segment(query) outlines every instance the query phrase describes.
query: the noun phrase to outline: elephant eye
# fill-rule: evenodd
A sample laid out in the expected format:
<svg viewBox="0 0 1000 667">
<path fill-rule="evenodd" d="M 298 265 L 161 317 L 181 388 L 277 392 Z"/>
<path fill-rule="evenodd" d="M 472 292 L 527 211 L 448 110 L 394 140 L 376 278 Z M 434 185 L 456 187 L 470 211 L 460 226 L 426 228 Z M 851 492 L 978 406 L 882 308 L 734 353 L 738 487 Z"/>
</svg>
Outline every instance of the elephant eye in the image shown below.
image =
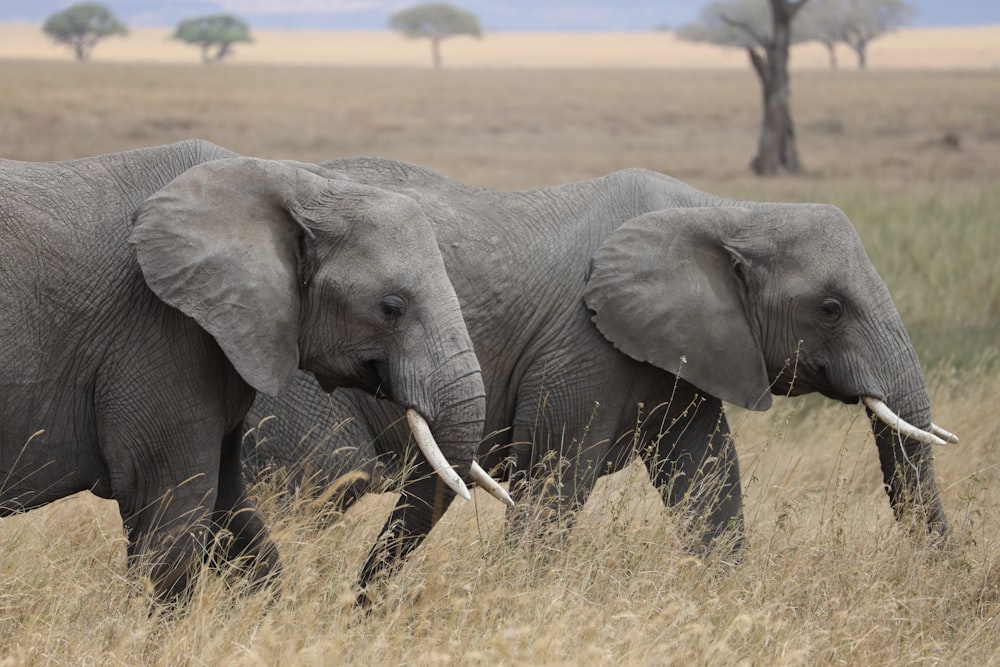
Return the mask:
<svg viewBox="0 0 1000 667">
<path fill-rule="evenodd" d="M 394 320 L 399 319 L 405 313 L 406 307 L 406 303 L 404 299 L 397 295 L 393 294 L 385 297 L 381 300 L 380 305 L 381 312 L 387 319 Z"/>
<path fill-rule="evenodd" d="M 822 313 L 829 318 L 834 320 L 839 319 L 843 312 L 843 306 L 841 302 L 834 298 L 827 298 L 820 304 L 819 308 Z"/>
</svg>

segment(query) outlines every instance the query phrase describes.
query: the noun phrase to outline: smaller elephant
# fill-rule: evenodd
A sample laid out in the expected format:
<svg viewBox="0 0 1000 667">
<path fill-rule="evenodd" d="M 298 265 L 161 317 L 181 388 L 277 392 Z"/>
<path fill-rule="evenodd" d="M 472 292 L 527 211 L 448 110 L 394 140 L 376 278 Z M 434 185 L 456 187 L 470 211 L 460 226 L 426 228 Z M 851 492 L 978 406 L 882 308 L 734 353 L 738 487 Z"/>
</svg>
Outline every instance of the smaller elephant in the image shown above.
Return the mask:
<svg viewBox="0 0 1000 667">
<path fill-rule="evenodd" d="M 521 192 L 499 192 L 473 187 L 412 164 L 376 158 L 344 158 L 321 165 L 333 177 L 393 190 L 412 198 L 431 221 L 483 370 L 487 394 L 486 437 L 479 449 L 479 460 L 508 479 L 519 507 L 509 512 L 513 532 L 543 531 L 557 519 L 569 525 L 599 477 L 640 459 L 665 504 L 680 512 L 697 548 L 712 548 L 721 541 L 738 550 L 744 539 L 739 465 L 723 402 L 762 411 L 771 405 L 771 394 L 794 395 L 816 392 L 845 403 L 863 403 L 874 416 L 873 430 L 890 505 L 897 516 L 913 515 L 930 531 L 943 535 L 949 531 L 934 474 L 931 445 L 956 438 L 933 424 L 923 373 L 900 316 L 850 220 L 834 205 L 744 202 L 715 196 L 650 170 L 628 169 L 587 181 Z M 359 468 L 377 481 L 381 469 L 396 477 L 407 436 L 398 426 L 398 409 L 348 390 L 326 398 L 310 378 L 300 373 L 278 399 L 261 395 L 248 414 L 252 425 L 273 414 L 246 455 L 254 468 L 284 467 L 293 470 L 292 485 L 313 472 L 315 489 L 334 483 L 339 475 Z M 387 559 L 398 568 L 399 558 L 376 545 L 361 576 L 363 586 Z M 346 505 L 370 487 L 359 485 L 348 490 Z"/>
<path fill-rule="evenodd" d="M 0 480 L 0 515 L 31 509 L 83 490 L 117 501 L 127 531 L 129 560 L 149 567 L 157 598 L 168 601 L 182 594 L 213 535 L 227 535 L 219 555 L 264 582 L 279 565 L 278 554 L 244 488 L 240 451 L 243 419 L 257 392 L 278 393 L 303 368 L 327 391 L 344 386 L 392 400 L 407 416 L 427 453 L 417 466 L 429 501 L 412 505 L 401 523 L 409 529 L 445 509 L 456 493 L 464 495 L 482 432 L 485 407 L 481 370 L 427 217 L 411 198 L 382 188 L 319 175 L 311 165 L 243 157 L 204 141 L 187 142 L 63 162 L 35 163 L 0 160 Z"/>
</svg>

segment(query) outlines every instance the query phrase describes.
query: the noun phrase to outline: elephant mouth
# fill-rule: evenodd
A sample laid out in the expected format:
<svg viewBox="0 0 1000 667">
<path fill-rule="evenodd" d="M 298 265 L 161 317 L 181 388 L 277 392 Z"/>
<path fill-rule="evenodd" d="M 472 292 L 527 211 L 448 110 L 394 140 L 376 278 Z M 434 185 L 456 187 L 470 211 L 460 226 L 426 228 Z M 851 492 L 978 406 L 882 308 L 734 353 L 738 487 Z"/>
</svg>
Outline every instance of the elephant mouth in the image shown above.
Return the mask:
<svg viewBox="0 0 1000 667">
<path fill-rule="evenodd" d="M 349 374 L 344 374 L 333 372 L 316 373 L 316 379 L 325 393 L 330 393 L 339 388 L 357 388 L 367 392 L 380 399 L 392 399 L 390 386 L 386 376 L 386 366 L 385 362 L 371 360 L 358 365 L 355 371 Z"/>
<path fill-rule="evenodd" d="M 827 398 L 849 405 L 855 405 L 862 399 L 858 394 L 847 394 L 831 391 L 821 391 L 820 393 Z"/>
</svg>

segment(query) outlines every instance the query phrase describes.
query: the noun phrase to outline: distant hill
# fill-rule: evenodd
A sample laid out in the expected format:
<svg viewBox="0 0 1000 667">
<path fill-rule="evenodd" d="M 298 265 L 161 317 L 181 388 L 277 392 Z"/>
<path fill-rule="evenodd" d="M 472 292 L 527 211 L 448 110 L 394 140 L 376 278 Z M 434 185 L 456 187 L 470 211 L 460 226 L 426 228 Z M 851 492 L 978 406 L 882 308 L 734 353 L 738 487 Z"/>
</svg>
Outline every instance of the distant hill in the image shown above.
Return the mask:
<svg viewBox="0 0 1000 667">
<path fill-rule="evenodd" d="M 275 29 L 386 30 L 386 18 L 399 7 L 420 2 L 401 3 L 397 0 L 102 0 L 116 15 L 129 26 L 173 27 L 182 18 L 225 11 L 238 14 L 256 28 Z M 707 1 L 665 0 L 654 2 L 635 0 L 598 1 L 562 0 L 508 0 L 501 2 L 486 0 L 452 0 L 454 4 L 475 13 L 486 32 L 573 32 L 646 31 L 658 26 L 676 27 L 695 18 Z M 910 0 L 920 13 L 913 25 L 926 27 L 991 25 L 1000 24 L 1000 0 Z M 69 0 L 1 0 L 0 5 L 0 23 L 41 23 L 50 15 L 73 3 Z"/>
</svg>

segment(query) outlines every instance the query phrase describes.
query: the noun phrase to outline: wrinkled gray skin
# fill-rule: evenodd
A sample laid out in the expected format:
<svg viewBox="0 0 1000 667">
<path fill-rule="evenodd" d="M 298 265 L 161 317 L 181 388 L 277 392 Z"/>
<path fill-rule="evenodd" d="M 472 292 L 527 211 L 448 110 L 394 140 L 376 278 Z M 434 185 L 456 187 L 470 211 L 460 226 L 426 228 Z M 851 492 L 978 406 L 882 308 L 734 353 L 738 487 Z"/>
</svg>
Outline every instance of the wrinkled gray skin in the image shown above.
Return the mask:
<svg viewBox="0 0 1000 667">
<path fill-rule="evenodd" d="M 186 590 L 191 572 L 215 534 L 226 528 L 220 558 L 233 561 L 259 583 L 279 565 L 277 552 L 244 489 L 240 451 L 243 419 L 257 391 L 278 392 L 300 367 L 312 372 L 325 387 L 351 386 L 382 395 L 425 416 L 450 462 L 466 477 L 482 432 L 484 400 L 482 379 L 460 311 L 426 218 L 412 200 L 383 189 L 323 178 L 294 163 L 242 158 L 207 142 L 192 141 L 52 164 L 0 160 L 0 516 L 34 508 L 83 490 L 117 501 L 128 534 L 130 562 L 147 566 L 159 599 L 170 600 Z M 441 512 L 454 495 L 431 479 Z"/>
<path fill-rule="evenodd" d="M 510 479 L 515 500 L 536 499 L 513 511 L 515 533 L 533 520 L 572 515 L 587 498 L 598 478 L 640 457 L 666 505 L 682 510 L 689 528 L 706 548 L 723 536 L 735 550 L 743 543 L 740 476 L 722 401 L 762 411 L 771 405 L 770 393 L 792 395 L 816 392 L 852 404 L 864 395 L 883 399 L 904 419 L 924 429 L 930 425 L 930 406 L 920 365 L 886 287 L 869 260 L 852 224 L 840 210 L 830 205 L 753 203 L 721 199 L 649 170 L 623 170 L 595 180 L 526 192 L 497 192 L 474 188 L 412 165 L 383 159 L 349 158 L 323 164 L 332 174 L 404 193 L 416 200 L 432 221 L 483 370 L 487 394 L 486 433 L 478 458 L 485 468 Z M 399 418 L 399 410 L 350 391 L 323 397 L 309 377 L 300 374 L 280 400 L 260 396 L 248 416 L 255 423 L 269 414 L 249 458 L 257 469 L 288 467 L 295 485 L 309 475 L 318 491 L 349 470 L 362 469 L 377 481 L 383 470 L 395 477 L 405 431 L 390 425 Z M 946 535 L 947 526 L 933 472 L 930 446 L 904 439 L 877 423 L 873 425 L 889 501 L 897 517 L 912 511 L 929 530 Z M 369 488 L 364 482 L 346 488 L 345 505 Z"/>
</svg>

